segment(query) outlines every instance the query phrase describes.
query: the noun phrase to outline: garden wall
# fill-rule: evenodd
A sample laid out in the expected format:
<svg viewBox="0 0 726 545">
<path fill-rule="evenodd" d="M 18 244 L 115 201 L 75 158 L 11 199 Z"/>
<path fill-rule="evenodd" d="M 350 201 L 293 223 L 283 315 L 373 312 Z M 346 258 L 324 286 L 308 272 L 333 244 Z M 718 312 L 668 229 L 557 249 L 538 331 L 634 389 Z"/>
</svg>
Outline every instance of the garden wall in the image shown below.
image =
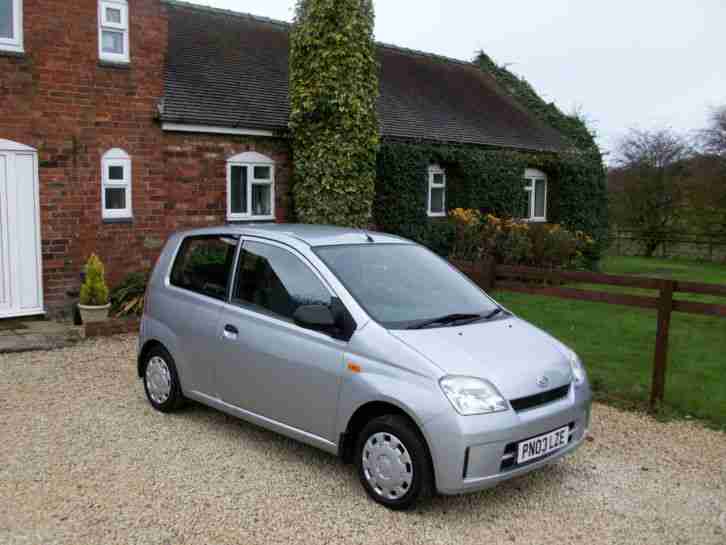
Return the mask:
<svg viewBox="0 0 726 545">
<path fill-rule="evenodd" d="M 712 240 L 692 238 L 690 239 L 680 238 L 665 242 L 654 252 L 654 257 L 692 259 L 710 261 L 720 263 L 726 263 L 726 240 Z M 612 240 L 608 252 L 613 255 L 632 256 L 644 256 L 644 242 L 633 233 L 627 232 L 612 232 Z"/>
</svg>

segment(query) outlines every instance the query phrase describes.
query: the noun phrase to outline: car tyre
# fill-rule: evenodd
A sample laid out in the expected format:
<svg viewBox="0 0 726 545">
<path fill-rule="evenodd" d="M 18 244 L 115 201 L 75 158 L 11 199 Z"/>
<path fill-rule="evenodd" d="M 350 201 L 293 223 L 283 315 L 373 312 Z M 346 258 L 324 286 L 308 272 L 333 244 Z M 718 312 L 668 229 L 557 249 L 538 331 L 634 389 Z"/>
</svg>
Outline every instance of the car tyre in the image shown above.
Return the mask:
<svg viewBox="0 0 726 545">
<path fill-rule="evenodd" d="M 364 427 L 357 438 L 355 450 L 355 463 L 361 483 L 368 494 L 373 500 L 392 510 L 403 510 L 412 509 L 418 501 L 430 498 L 433 491 L 433 473 L 430 456 L 425 441 L 420 433 L 408 419 L 398 415 L 386 415 L 371 420 Z"/>
<path fill-rule="evenodd" d="M 183 396 L 177 370 L 173 358 L 166 349 L 160 346 L 156 346 L 147 352 L 143 364 L 143 380 L 145 392 L 149 403 L 157 410 L 164 413 L 169 413 L 180 409 L 184 404 L 185 400 Z"/>
</svg>

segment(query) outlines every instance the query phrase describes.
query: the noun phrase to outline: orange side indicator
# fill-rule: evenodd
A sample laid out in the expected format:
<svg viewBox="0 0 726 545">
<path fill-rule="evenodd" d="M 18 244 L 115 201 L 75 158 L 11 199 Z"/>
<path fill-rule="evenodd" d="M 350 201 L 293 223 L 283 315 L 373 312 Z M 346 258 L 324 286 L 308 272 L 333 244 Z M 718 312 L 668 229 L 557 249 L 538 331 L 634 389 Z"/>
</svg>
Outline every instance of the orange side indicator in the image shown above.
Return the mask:
<svg viewBox="0 0 726 545">
<path fill-rule="evenodd" d="M 351 362 L 348 362 L 347 366 L 348 370 L 354 373 L 361 373 L 361 367 L 358 365 Z"/>
</svg>

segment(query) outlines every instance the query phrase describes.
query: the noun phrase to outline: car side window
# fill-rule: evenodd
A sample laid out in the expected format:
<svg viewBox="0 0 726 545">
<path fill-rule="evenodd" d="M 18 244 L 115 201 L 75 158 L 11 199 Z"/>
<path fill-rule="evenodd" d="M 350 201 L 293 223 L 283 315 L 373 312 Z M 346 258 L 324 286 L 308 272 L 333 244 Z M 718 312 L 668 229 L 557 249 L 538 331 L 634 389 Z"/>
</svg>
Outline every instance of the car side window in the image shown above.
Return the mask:
<svg viewBox="0 0 726 545">
<path fill-rule="evenodd" d="M 186 238 L 183 242 L 179 250 L 172 269 L 170 281 L 172 285 L 221 300 L 226 300 L 227 289 L 238 242 L 236 239 L 222 236 L 198 236 Z"/>
<path fill-rule="evenodd" d="M 233 296 L 233 301 L 246 306 L 251 306 L 263 312 L 293 322 L 293 315 L 300 306 L 317 304 L 330 307 L 332 300 L 331 294 L 307 265 L 289 251 L 263 243 L 246 242 L 241 250 Z"/>
</svg>

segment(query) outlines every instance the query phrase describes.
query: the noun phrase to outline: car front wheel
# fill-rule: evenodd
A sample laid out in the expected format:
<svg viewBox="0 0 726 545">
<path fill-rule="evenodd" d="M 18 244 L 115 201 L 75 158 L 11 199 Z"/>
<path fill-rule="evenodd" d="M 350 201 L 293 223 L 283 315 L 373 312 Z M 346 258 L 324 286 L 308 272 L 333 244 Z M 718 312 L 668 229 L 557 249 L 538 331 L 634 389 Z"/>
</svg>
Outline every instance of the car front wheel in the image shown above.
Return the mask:
<svg viewBox="0 0 726 545">
<path fill-rule="evenodd" d="M 418 500 L 430 496 L 432 491 L 433 477 L 429 455 L 423 439 L 411 423 L 400 415 L 386 415 L 372 420 L 364 427 L 359 436 L 356 447 L 356 465 L 362 485 L 373 500 L 393 510 L 403 510 L 412 508 Z"/>
</svg>

